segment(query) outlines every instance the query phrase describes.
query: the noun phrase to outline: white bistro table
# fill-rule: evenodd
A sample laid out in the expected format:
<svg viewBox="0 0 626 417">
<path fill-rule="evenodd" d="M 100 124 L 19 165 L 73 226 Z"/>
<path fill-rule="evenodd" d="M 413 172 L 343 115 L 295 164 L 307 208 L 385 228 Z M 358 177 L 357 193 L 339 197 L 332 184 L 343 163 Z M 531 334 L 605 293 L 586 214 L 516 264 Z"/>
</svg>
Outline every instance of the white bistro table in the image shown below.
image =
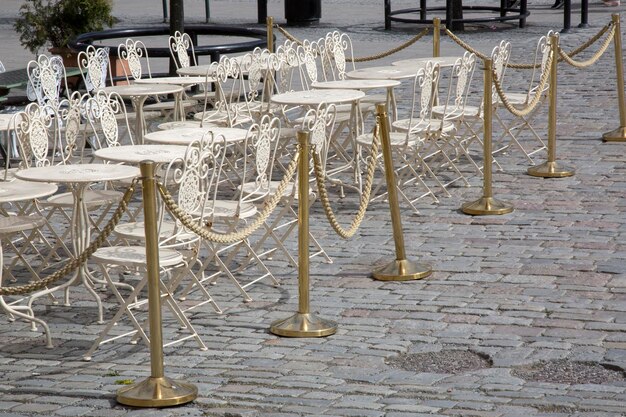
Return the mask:
<svg viewBox="0 0 626 417">
<path fill-rule="evenodd" d="M 388 108 L 390 107 L 395 121 L 397 113 L 394 91 L 394 88 L 402 83 L 398 80 L 384 79 L 347 79 L 345 80 L 339 80 L 322 82 L 316 81 L 311 84 L 312 87 L 316 89 L 349 89 L 364 90 L 384 88 L 386 89 L 386 100 Z"/>
<path fill-rule="evenodd" d="M 185 127 L 181 128 L 177 128 L 157 131 L 146 134 L 145 138 L 146 142 L 175 145 L 188 145 L 192 142 L 203 138 L 208 132 L 212 132 L 215 138 L 223 135 L 226 144 L 230 144 L 243 141 L 246 137 L 247 133 L 247 129 L 238 128 L 216 127 Z"/>
<path fill-rule="evenodd" d="M 167 145 L 145 144 L 143 145 L 137 145 L 117 146 L 99 149 L 94 152 L 94 156 L 101 159 L 114 162 L 120 162 L 132 164 L 138 164 L 143 161 L 148 160 L 152 161 L 158 164 L 168 163 L 176 159 L 185 157 L 186 147 L 177 145 Z"/>
<path fill-rule="evenodd" d="M 406 66 L 378 66 L 376 67 L 372 67 L 359 69 L 347 72 L 346 76 L 351 79 L 374 79 L 378 80 L 382 79 L 391 80 L 401 80 L 415 78 L 417 73 L 418 68 Z"/>
<path fill-rule="evenodd" d="M 122 97 L 131 99 L 135 108 L 136 114 L 136 124 L 135 133 L 138 143 L 143 143 L 144 129 L 145 123 L 143 115 L 143 106 L 148 97 L 152 96 L 168 94 L 174 94 L 176 97 L 177 106 L 180 106 L 181 96 L 184 89 L 181 85 L 158 84 L 150 83 L 148 84 L 136 84 L 120 85 L 104 87 L 102 90 L 108 93 L 113 92 L 117 93 Z M 176 114 L 180 114 L 180 109 L 176 109 Z"/>
<path fill-rule="evenodd" d="M 122 165 L 96 164 L 74 164 L 72 165 L 61 165 L 31 168 L 18 171 L 15 176 L 21 180 L 46 183 L 64 183 L 70 185 L 73 198 L 73 209 L 70 227 L 74 251 L 74 255 L 78 256 L 86 249 L 90 242 L 90 231 L 88 213 L 84 200 L 84 192 L 91 183 L 121 180 L 133 178 L 139 175 L 139 168 Z M 76 275 L 65 283 L 57 287 L 44 290 L 32 295 L 32 299 L 48 294 L 64 288 L 66 292 L 66 304 L 68 304 L 69 286 L 80 281 L 92 295 L 96 301 L 98 308 L 98 323 L 103 323 L 103 311 L 101 299 L 89 283 L 86 263 L 77 269 Z"/>
</svg>

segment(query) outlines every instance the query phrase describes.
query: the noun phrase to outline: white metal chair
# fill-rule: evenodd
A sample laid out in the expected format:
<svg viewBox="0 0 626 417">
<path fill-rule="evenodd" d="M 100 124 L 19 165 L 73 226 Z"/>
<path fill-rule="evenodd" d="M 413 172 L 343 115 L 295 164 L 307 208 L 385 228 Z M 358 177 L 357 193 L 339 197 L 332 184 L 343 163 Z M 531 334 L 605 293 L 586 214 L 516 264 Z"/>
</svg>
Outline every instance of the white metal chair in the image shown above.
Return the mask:
<svg viewBox="0 0 626 417">
<path fill-rule="evenodd" d="M 252 221 L 258 213 L 258 205 L 265 201 L 271 191 L 270 185 L 280 130 L 280 121 L 276 118 L 271 118 L 267 115 L 262 117 L 261 121 L 252 125 L 249 129 L 244 146 L 245 153 L 240 171 L 241 187 L 234 199 L 226 199 L 217 192 L 204 208 L 208 211 L 207 220 L 213 229 L 225 233 L 231 233 L 241 229 L 242 224 Z M 244 301 L 248 302 L 252 300 L 246 291 L 249 287 L 265 278 L 269 278 L 275 286 L 278 282 L 256 252 L 249 239 L 245 238 L 229 245 L 222 245 L 212 242 L 205 242 L 208 248 L 209 254 L 203 265 L 203 269 L 207 270 L 210 263 L 214 261 L 218 268 L 217 272 L 205 274 L 205 279 L 215 282 L 221 273 L 226 274 L 244 297 Z M 239 260 L 240 270 L 253 262 L 262 273 L 244 283 L 239 281 L 235 275 L 234 262 L 239 252 L 244 252 L 243 259 Z"/>
<path fill-rule="evenodd" d="M 297 267 L 298 263 L 291 253 L 289 248 L 296 247 L 294 243 L 287 242 L 298 224 L 298 215 L 293 205 L 297 202 L 297 179 L 290 182 L 284 192 L 281 201 L 282 207 L 269 219 L 264 224 L 265 233 L 262 237 L 254 242 L 254 249 L 259 257 L 270 256 L 280 251 L 291 266 Z M 327 105 L 323 103 L 316 109 L 310 109 L 305 116 L 302 128 L 311 132 L 314 148 L 320 155 L 325 164 L 330 134 L 333 130 L 335 114 L 334 105 Z M 268 198 L 275 194 L 282 178 L 278 178 L 277 174 L 284 174 L 286 168 L 277 156 L 273 173 L 274 180 L 269 181 L 270 190 Z M 333 262 L 314 235 L 309 230 L 309 240 L 316 250 L 309 252 L 309 259 L 321 255 L 328 264 Z M 240 187 L 243 193 L 249 194 L 255 192 L 255 183 L 249 182 Z M 316 198 L 314 191 L 310 188 L 308 205 L 313 205 Z M 271 248 L 259 253 L 264 246 L 269 238 L 272 243 Z M 291 159 L 291 154 L 281 155 L 281 159 Z"/>
<path fill-rule="evenodd" d="M 138 316 L 148 301 L 142 291 L 147 286 L 147 277 L 144 273 L 147 264 L 145 244 L 144 222 L 135 222 L 117 225 L 115 232 L 129 241 L 129 245 L 99 248 L 92 256 L 92 260 L 99 265 L 108 287 L 115 296 L 120 306 L 116 313 L 103 330 L 84 357 L 89 358 L 100 345 L 128 336 L 132 336 L 131 341 L 141 338 L 148 346 L 150 342 L 144 330 L 144 325 Z M 182 342 L 193 338 L 202 350 L 206 350 L 206 346 L 184 313 L 190 309 L 185 309 L 177 302 L 175 293 L 182 285 L 185 290 L 181 293 L 185 299 L 191 290 L 198 289 L 205 299 L 199 303 L 193 304 L 192 309 L 209 302 L 217 312 L 222 312 L 191 268 L 196 264 L 200 240 L 198 236 L 188 231 L 175 219 L 170 219 L 166 211 L 161 210 L 158 221 L 157 235 L 159 239 L 160 296 L 166 306 L 186 334 L 168 342 L 166 346 Z M 187 213 L 194 214 L 194 219 L 200 226 L 205 224 L 207 197 L 219 180 L 223 155 L 223 148 L 209 132 L 202 140 L 190 143 L 183 159 L 172 161 L 166 169 L 173 173 L 165 176 L 178 184 L 177 203 Z M 134 286 L 125 285 L 113 279 L 112 270 L 121 269 L 142 272 L 142 276 Z M 107 337 L 117 323 L 126 316 L 130 321 L 133 329 Z M 129 295 L 123 296 L 119 289 L 128 286 L 130 290 Z M 191 282 L 187 285 L 186 278 L 191 276 Z"/>
<path fill-rule="evenodd" d="M 0 288 L 3 284 L 4 266 L 4 245 L 10 245 L 16 252 L 18 256 L 22 256 L 18 249 L 10 242 L 11 236 L 17 233 L 24 234 L 24 238 L 28 239 L 35 235 L 30 231 L 42 227 L 46 222 L 44 217 L 36 215 L 31 215 L 27 216 L 0 216 L 0 238 L 3 242 L 0 245 Z M 49 328 L 45 321 L 39 318 L 35 317 L 32 307 L 28 304 L 23 304 L 25 298 L 21 296 L 13 297 L 8 297 L 0 296 L 0 309 L 6 313 L 11 321 L 19 318 L 30 322 L 33 331 L 37 331 L 36 324 L 41 325 L 45 335 L 47 348 L 52 348 L 52 341 Z"/>
<path fill-rule="evenodd" d="M 494 117 L 503 129 L 503 133 L 495 142 L 501 142 L 505 137 L 509 137 L 511 144 L 519 148 L 527 160 L 533 164 L 532 155 L 546 149 L 546 144 L 533 126 L 532 123 L 547 99 L 549 87 L 549 80 L 542 88 L 540 101 L 529 115 L 523 116 L 512 115 L 512 120 L 507 120 L 498 112 L 494 112 Z M 547 64 L 551 49 L 548 39 L 551 33 L 546 36 L 539 37 L 535 51 L 534 62 L 535 65 L 532 71 L 528 91 L 524 92 L 512 92 L 506 91 L 505 94 L 508 102 L 513 106 L 521 109 L 528 105 L 537 92 L 540 86 L 539 82 L 542 78 L 550 69 Z M 522 145 L 521 136 L 524 131 L 528 131 L 537 142 L 533 150 L 528 150 Z M 498 108 L 504 107 L 500 98 L 496 91 L 495 99 L 499 103 Z M 508 110 L 504 109 L 504 113 L 510 113 Z"/>
</svg>

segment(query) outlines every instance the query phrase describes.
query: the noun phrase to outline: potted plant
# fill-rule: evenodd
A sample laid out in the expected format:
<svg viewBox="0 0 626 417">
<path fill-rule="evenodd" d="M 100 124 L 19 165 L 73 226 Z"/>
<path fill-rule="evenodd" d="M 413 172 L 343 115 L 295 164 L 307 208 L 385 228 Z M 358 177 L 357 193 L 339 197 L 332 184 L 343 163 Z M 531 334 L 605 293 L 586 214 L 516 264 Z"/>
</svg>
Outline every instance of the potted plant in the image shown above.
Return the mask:
<svg viewBox="0 0 626 417">
<path fill-rule="evenodd" d="M 113 25 L 114 21 L 112 14 L 112 0 L 27 0 L 20 8 L 19 17 L 15 23 L 14 27 L 19 36 L 22 45 L 36 55 L 43 46 L 50 46 L 50 52 L 62 56 L 66 59 L 68 54 L 72 55 L 67 44 L 78 35 L 84 33 L 102 30 Z M 66 65 L 76 66 L 75 58 L 73 64 L 70 60 Z"/>
</svg>

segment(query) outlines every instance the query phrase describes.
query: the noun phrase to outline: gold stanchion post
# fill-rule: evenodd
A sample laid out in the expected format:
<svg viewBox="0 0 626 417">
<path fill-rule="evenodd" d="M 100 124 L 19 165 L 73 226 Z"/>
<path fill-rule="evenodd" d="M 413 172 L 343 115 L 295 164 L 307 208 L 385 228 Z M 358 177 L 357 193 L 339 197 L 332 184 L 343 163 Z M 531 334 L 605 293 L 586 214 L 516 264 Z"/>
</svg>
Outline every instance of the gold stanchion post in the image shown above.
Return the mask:
<svg viewBox="0 0 626 417">
<path fill-rule="evenodd" d="M 493 107 L 492 103 L 493 63 L 492 59 L 484 59 L 484 95 L 483 99 L 484 115 L 483 161 L 484 159 L 483 174 L 483 196 L 474 202 L 464 203 L 460 209 L 466 214 L 475 215 L 500 215 L 509 213 L 513 211 L 513 206 L 509 203 L 500 201 L 493 198 L 492 183 L 492 167 L 493 163 L 492 148 L 492 115 Z"/>
<path fill-rule="evenodd" d="M 432 56 L 435 57 L 439 57 L 440 55 L 440 33 L 441 35 L 440 28 L 441 22 L 440 18 L 436 17 L 433 20 L 433 52 Z"/>
<path fill-rule="evenodd" d="M 607 142 L 626 142 L 626 100 L 624 90 L 624 77 L 622 51 L 621 33 L 620 14 L 612 14 L 612 20 L 615 26 L 614 40 L 615 50 L 616 75 L 617 79 L 617 89 L 619 104 L 620 127 L 612 131 L 603 134 L 603 140 Z"/>
<path fill-rule="evenodd" d="M 164 375 L 162 327 L 160 298 L 159 257 L 157 222 L 156 183 L 154 175 L 155 166 L 153 161 L 143 161 L 140 165 L 142 181 L 144 212 L 148 289 L 149 328 L 151 369 L 151 376 L 141 382 L 119 389 L 117 393 L 117 401 L 122 404 L 138 407 L 165 407 L 183 404 L 190 402 L 197 398 L 198 391 L 195 385 L 181 381 L 168 378 Z"/>
<path fill-rule="evenodd" d="M 297 138 L 300 145 L 300 156 L 298 170 L 298 267 L 299 303 L 298 312 L 288 318 L 275 321 L 270 325 L 270 332 L 279 336 L 303 338 L 308 337 L 322 337 L 334 334 L 337 330 L 337 324 L 310 313 L 309 280 L 309 207 L 308 203 L 309 199 L 309 139 L 310 133 L 305 131 L 297 131 Z"/>
<path fill-rule="evenodd" d="M 383 281 L 400 281 L 421 279 L 427 277 L 432 274 L 432 269 L 429 265 L 417 263 L 406 258 L 403 232 L 397 194 L 395 174 L 390 139 L 390 134 L 388 116 L 385 104 L 376 104 L 378 122 L 380 125 L 379 133 L 380 132 L 386 179 L 394 240 L 396 253 L 396 259 L 384 266 L 373 271 L 372 274 L 375 279 Z"/>
<path fill-rule="evenodd" d="M 274 52 L 274 37 L 273 32 L 274 20 L 272 16 L 267 16 L 266 20 L 267 42 L 267 48 L 270 52 Z"/>
<path fill-rule="evenodd" d="M 556 130 L 557 108 L 557 72 L 559 40 L 557 33 L 550 36 L 550 46 L 552 49 L 552 59 L 549 88 L 548 138 L 547 161 L 542 164 L 528 168 L 527 172 L 530 176 L 549 178 L 559 178 L 573 176 L 575 172 L 574 169 L 560 165 L 556 160 Z"/>
</svg>

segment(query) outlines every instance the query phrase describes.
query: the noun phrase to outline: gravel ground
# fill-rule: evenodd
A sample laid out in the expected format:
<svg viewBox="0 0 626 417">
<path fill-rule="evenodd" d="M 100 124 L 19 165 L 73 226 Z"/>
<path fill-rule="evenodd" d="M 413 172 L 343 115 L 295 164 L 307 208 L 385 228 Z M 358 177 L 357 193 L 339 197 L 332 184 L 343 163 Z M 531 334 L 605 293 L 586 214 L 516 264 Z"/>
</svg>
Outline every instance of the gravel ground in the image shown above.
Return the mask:
<svg viewBox="0 0 626 417">
<path fill-rule="evenodd" d="M 403 354 L 388 360 L 387 364 L 393 367 L 415 372 L 420 373 L 424 372 L 433 373 L 459 374 L 491 367 L 491 361 L 483 355 L 471 351 L 463 350 L 443 350 L 439 352 L 433 352 L 410 354 Z"/>
</svg>

